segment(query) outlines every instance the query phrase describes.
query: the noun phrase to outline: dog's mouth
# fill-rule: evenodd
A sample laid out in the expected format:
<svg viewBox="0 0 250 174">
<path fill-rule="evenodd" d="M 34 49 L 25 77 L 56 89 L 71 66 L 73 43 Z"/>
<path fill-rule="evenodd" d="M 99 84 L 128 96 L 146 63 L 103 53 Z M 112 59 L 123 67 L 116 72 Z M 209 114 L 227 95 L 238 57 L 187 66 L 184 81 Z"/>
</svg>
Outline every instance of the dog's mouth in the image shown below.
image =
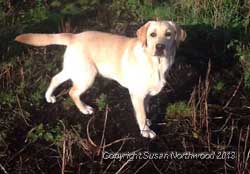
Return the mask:
<svg viewBox="0 0 250 174">
<path fill-rule="evenodd" d="M 165 55 L 164 52 L 163 48 L 162 50 L 159 50 L 157 49 L 154 54 L 154 56 L 156 56 L 160 57 Z"/>
</svg>

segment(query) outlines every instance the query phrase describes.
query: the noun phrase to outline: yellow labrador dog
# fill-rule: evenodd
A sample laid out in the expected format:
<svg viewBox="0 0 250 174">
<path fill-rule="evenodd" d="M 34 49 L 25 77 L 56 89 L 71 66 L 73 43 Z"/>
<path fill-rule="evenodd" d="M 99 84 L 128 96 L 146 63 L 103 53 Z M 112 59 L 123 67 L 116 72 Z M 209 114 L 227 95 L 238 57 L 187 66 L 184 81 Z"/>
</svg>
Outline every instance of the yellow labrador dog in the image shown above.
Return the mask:
<svg viewBox="0 0 250 174">
<path fill-rule="evenodd" d="M 181 41 L 184 41 L 186 37 L 186 32 L 173 22 L 169 21 L 149 21 L 137 30 L 137 37 L 133 38 L 95 31 L 88 31 L 77 34 L 66 33 L 54 34 L 23 34 L 16 37 L 16 41 L 36 46 L 43 46 L 55 44 L 58 45 L 66 45 L 67 47 L 64 55 L 63 70 L 53 77 L 45 95 L 47 102 L 54 103 L 56 100 L 52 94 L 56 87 L 65 81 L 71 79 L 74 86 L 70 89 L 69 94 L 80 111 L 84 114 L 93 114 L 93 108 L 87 105 L 80 100 L 80 95 L 86 91 L 92 84 L 98 72 L 106 78 L 114 79 L 129 90 L 137 121 L 142 136 L 148 138 L 153 138 L 157 135 L 149 128 L 150 122 L 146 117 L 145 108 L 147 104 L 146 97 L 155 95 L 159 93 L 165 84 L 165 72 L 170 68 L 174 61 L 175 52 Z"/>
</svg>

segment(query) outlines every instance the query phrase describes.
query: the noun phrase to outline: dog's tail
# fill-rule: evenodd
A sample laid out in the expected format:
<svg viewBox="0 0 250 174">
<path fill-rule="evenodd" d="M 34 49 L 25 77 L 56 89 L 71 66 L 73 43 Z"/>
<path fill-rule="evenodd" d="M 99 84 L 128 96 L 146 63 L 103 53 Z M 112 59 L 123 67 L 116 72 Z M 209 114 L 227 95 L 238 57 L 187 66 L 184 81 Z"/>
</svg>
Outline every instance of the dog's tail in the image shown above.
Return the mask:
<svg viewBox="0 0 250 174">
<path fill-rule="evenodd" d="M 55 45 L 68 45 L 70 42 L 73 36 L 73 34 L 69 33 L 51 34 L 37 34 L 29 33 L 27 34 L 23 34 L 19 35 L 15 38 L 15 42 L 16 41 L 27 44 L 35 46 L 40 46 Z"/>
</svg>

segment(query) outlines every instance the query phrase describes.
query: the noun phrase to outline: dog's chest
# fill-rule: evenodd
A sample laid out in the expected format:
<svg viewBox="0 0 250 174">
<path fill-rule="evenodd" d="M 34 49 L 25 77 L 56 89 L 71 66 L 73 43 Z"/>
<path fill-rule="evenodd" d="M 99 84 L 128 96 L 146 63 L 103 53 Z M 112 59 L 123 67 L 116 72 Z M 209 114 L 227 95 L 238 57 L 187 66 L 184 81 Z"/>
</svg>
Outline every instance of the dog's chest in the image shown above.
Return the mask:
<svg viewBox="0 0 250 174">
<path fill-rule="evenodd" d="M 149 83 L 150 83 L 148 91 L 150 95 L 155 95 L 159 93 L 165 85 L 166 82 L 165 77 L 165 73 L 169 68 L 171 66 L 167 60 L 166 58 L 158 58 L 157 62 L 154 62 L 150 76 L 150 80 Z"/>
</svg>

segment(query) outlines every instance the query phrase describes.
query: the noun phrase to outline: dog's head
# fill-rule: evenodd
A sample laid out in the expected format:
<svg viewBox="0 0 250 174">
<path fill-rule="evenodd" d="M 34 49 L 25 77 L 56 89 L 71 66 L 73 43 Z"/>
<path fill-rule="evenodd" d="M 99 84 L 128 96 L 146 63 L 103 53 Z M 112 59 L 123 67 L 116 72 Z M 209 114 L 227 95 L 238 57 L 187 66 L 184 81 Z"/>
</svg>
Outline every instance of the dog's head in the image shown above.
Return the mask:
<svg viewBox="0 0 250 174">
<path fill-rule="evenodd" d="M 149 21 L 137 30 L 137 37 L 140 41 L 147 52 L 153 56 L 163 57 L 167 57 L 168 54 L 173 51 L 179 46 L 180 42 L 184 41 L 186 37 L 186 32 L 179 26 L 175 23 L 171 21 Z"/>
</svg>

